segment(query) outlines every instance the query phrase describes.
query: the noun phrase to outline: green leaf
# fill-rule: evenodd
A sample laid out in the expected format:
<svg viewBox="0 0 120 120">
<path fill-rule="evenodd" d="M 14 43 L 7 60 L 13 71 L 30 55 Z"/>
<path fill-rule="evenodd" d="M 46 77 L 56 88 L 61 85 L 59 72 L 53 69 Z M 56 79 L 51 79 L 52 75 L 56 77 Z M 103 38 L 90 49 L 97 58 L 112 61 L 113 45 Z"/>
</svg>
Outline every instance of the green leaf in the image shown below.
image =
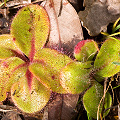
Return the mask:
<svg viewBox="0 0 120 120">
<path fill-rule="evenodd" d="M 23 63 L 25 62 L 20 59 L 16 57 L 12 57 L 5 60 L 2 60 L 0 63 L 0 92 L 1 98 L 0 96 L 0 101 L 3 101 L 6 97 L 6 93 L 9 92 L 12 85 L 12 83 L 13 83 L 17 80 L 13 79 L 12 82 L 10 79 L 12 74 L 14 70 L 15 68 L 16 70 L 16 67 L 22 64 L 25 64 Z"/>
<path fill-rule="evenodd" d="M 43 48 L 43 49 L 36 52 L 34 59 L 37 60 L 42 60 L 47 64 L 54 70 L 60 72 L 61 68 L 65 66 L 67 64 L 73 60 L 71 59 L 66 55 L 61 53 L 56 50 L 48 48 Z"/>
<path fill-rule="evenodd" d="M 90 61 L 85 63 L 77 62 L 73 62 L 69 63 L 61 70 L 60 77 L 60 82 L 64 89 L 69 93 L 74 94 L 78 94 L 82 92 L 88 88 L 91 84 L 90 76 L 89 76 L 91 69 L 90 70 L 91 66 L 91 62 Z"/>
<path fill-rule="evenodd" d="M 94 63 L 94 67 L 96 72 L 96 76 L 108 77 L 112 76 L 118 72 L 120 71 L 120 66 L 113 64 L 114 60 L 116 62 L 120 62 L 120 55 L 119 57 L 120 51 L 120 42 L 114 39 L 109 39 L 105 41 L 102 46 L 98 54 Z"/>
<path fill-rule="evenodd" d="M 33 57 L 36 51 L 39 49 L 43 48 L 43 47 L 46 42 L 47 36 L 48 38 L 49 30 L 49 21 L 48 16 L 46 12 L 41 6 L 37 5 L 29 5 L 25 7 L 24 7 L 20 10 L 19 10 L 17 14 L 14 18 L 11 25 L 11 33 L 14 39 L 14 41 L 19 48 L 31 59 L 33 59 Z"/>
<path fill-rule="evenodd" d="M 89 115 L 95 119 L 97 119 L 97 115 L 98 107 L 100 101 L 103 96 L 103 86 L 96 82 L 95 82 L 93 86 L 88 90 L 87 91 L 84 95 L 83 98 L 83 103 L 86 110 Z M 109 93 L 107 92 L 105 96 L 105 100 L 104 109 L 108 108 L 110 107 L 112 103 L 112 99 Z M 100 106 L 99 112 L 99 116 L 102 111 L 103 101 Z M 107 111 L 103 114 L 104 118 L 109 112 L 109 109 L 108 111 Z"/>
<path fill-rule="evenodd" d="M 50 67 L 48 63 L 47 65 L 44 61 L 40 61 L 35 63 L 34 63 L 29 66 L 29 70 L 30 70 L 32 74 L 33 72 L 33 75 L 37 77 L 40 81 L 41 83 L 54 92 L 61 93 L 66 93 L 66 92 L 62 87 L 60 83 L 59 76 L 59 72 L 54 70 L 54 68 Z"/>
<path fill-rule="evenodd" d="M 12 99 L 16 106 L 23 111 L 27 113 L 31 113 L 39 111 L 46 105 L 49 100 L 50 96 L 50 91 L 40 83 L 37 79 L 33 77 L 31 89 L 30 91 L 29 88 L 26 77 L 24 76 L 20 78 L 19 82 L 17 82 L 13 85 L 11 89 L 11 93 Z"/>
<path fill-rule="evenodd" d="M 115 27 L 112 31 L 112 33 L 116 33 L 114 32 L 117 31 L 119 28 L 120 30 L 120 23 L 119 25 Z"/>
<path fill-rule="evenodd" d="M 18 51 L 14 43 L 13 44 L 13 39 L 11 35 L 5 34 L 4 35 L 0 35 L 0 59 L 3 59 L 11 57 L 16 56 L 16 54 Z"/>
<path fill-rule="evenodd" d="M 0 81 L 0 101 L 2 101 L 6 99 L 6 91 L 4 85 L 4 83 Z"/>
<path fill-rule="evenodd" d="M 81 41 L 75 46 L 74 51 L 74 55 L 76 59 L 82 62 L 91 61 L 96 53 L 99 49 L 98 50 L 98 46 L 96 42 L 92 40 L 83 40 Z"/>
<path fill-rule="evenodd" d="M 10 91 L 12 86 L 15 82 L 19 81 L 19 79 L 25 75 L 27 70 L 26 64 L 21 64 L 18 66 L 13 70 L 12 71 L 12 72 L 9 79 L 6 83 L 6 89 L 9 93 Z"/>
<path fill-rule="evenodd" d="M 67 64 L 72 61 L 68 56 L 61 53 L 53 49 L 47 48 L 43 48 L 43 49 L 36 52 L 34 59 L 35 59 L 33 63 L 29 68 L 32 73 L 37 77 L 38 77 L 43 84 L 53 91 L 59 93 L 66 93 L 66 92 L 62 87 L 60 84 L 59 75 L 60 71 L 62 68 L 63 67 Z"/>
</svg>

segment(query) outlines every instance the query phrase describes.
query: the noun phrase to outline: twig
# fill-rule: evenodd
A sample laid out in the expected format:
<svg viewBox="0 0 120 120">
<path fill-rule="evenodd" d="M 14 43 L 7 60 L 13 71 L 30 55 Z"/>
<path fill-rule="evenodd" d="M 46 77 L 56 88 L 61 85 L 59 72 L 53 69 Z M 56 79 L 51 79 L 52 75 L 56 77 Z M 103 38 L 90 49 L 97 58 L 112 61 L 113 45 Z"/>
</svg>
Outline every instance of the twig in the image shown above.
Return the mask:
<svg viewBox="0 0 120 120">
<path fill-rule="evenodd" d="M 0 109 L 0 112 L 9 112 L 14 110 L 8 110 Z"/>
</svg>

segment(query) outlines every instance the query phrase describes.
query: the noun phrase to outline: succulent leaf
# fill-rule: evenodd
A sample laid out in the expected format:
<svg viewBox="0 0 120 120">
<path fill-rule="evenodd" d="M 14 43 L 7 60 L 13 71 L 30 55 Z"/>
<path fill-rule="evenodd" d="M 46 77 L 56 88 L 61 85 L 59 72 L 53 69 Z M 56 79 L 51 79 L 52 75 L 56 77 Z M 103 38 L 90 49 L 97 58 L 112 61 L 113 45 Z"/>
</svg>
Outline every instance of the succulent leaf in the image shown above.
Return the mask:
<svg viewBox="0 0 120 120">
<path fill-rule="evenodd" d="M 74 51 L 74 55 L 76 59 L 82 62 L 91 61 L 96 53 L 99 49 L 98 50 L 98 46 L 96 42 L 92 40 L 83 40 L 81 41 L 75 46 Z"/>
<path fill-rule="evenodd" d="M 82 92 L 88 88 L 91 84 L 90 76 L 89 76 L 91 69 L 90 70 L 91 66 L 91 62 L 90 61 L 85 63 L 77 62 L 71 62 L 69 63 L 64 67 L 63 68 L 61 71 L 60 76 L 60 82 L 64 89 L 69 93 L 74 94 L 78 94 Z"/>
<path fill-rule="evenodd" d="M 37 60 L 42 60 L 46 63 L 51 67 L 54 68 L 52 69 L 58 72 L 60 72 L 61 68 L 65 66 L 67 64 L 72 61 L 72 59 L 68 57 L 68 56 L 57 51 L 53 49 L 48 48 L 44 48 L 41 50 L 36 52 L 34 59 Z"/>
<path fill-rule="evenodd" d="M 0 67 L 1 65 L 0 70 L 0 94 L 2 94 L 0 98 L 0 101 L 3 101 L 6 97 L 6 93 L 9 92 L 9 88 L 12 86 L 12 82 L 13 83 L 17 80 L 14 79 L 10 82 L 11 75 L 13 71 L 16 67 L 17 66 L 22 65 L 20 64 L 25 64 L 23 63 L 25 62 L 20 59 L 16 57 L 12 57 L 5 60 L 2 60 L 0 63 Z M 8 84 L 9 83 L 11 84 Z"/>
<path fill-rule="evenodd" d="M 40 110 L 46 105 L 49 100 L 50 96 L 50 91 L 44 86 L 35 78 L 33 77 L 31 89 L 31 90 L 30 92 L 26 77 L 24 76 L 22 77 L 21 77 L 19 81 L 14 84 L 11 89 L 11 94 L 13 102 L 14 100 L 15 106 L 16 104 L 18 108 L 27 113 L 32 113 L 36 112 Z"/>
<path fill-rule="evenodd" d="M 60 83 L 59 76 L 59 72 L 54 70 L 53 68 L 48 65 L 50 64 L 47 64 L 43 61 L 39 61 L 38 63 L 38 61 L 34 63 L 29 66 L 29 70 L 30 70 L 32 74 L 33 72 L 33 75 L 37 77 L 40 81 L 42 83 L 48 88 L 54 92 L 61 93 L 66 93 L 66 92 L 62 87 Z"/>
<path fill-rule="evenodd" d="M 14 41 L 19 48 L 31 59 L 33 59 L 34 53 L 35 55 L 36 50 L 43 48 L 43 47 L 46 42 L 47 36 L 48 38 L 49 30 L 49 21 L 48 16 L 46 12 L 41 6 L 37 5 L 29 5 L 19 10 L 17 14 L 13 20 L 11 26 L 11 33 L 13 37 Z"/>
<path fill-rule="evenodd" d="M 15 82 L 19 81 L 19 79 L 25 75 L 27 70 L 26 64 L 22 64 L 18 66 L 13 70 L 12 71 L 12 72 L 9 79 L 6 83 L 7 88 L 6 88 L 9 93 L 10 91 L 12 86 Z"/>
<path fill-rule="evenodd" d="M 11 35 L 5 34 L 4 35 L 0 35 L 0 59 L 5 59 L 11 57 L 17 56 L 18 52 L 17 54 L 18 51 L 14 43 L 13 44 L 13 39 Z"/>
<path fill-rule="evenodd" d="M 98 107 L 100 101 L 103 96 L 103 86 L 101 85 L 97 82 L 95 82 L 93 86 L 88 90 L 86 92 L 83 97 L 83 103 L 86 110 L 89 115 L 95 119 L 97 119 L 97 115 Z M 110 94 L 107 92 L 105 96 L 105 100 L 104 109 L 108 108 L 110 107 L 112 103 L 112 99 Z M 99 112 L 99 116 L 102 111 L 103 101 L 100 106 Z M 103 114 L 103 118 L 104 117 L 108 114 L 110 110 L 108 110 Z"/>
<path fill-rule="evenodd" d="M 63 67 L 67 64 L 73 60 L 68 57 L 68 56 L 61 53 L 53 49 L 47 48 L 43 48 L 43 49 L 36 52 L 33 63 L 29 68 L 32 73 L 37 77 L 38 77 L 41 82 L 50 89 L 55 92 L 60 93 L 66 93 L 66 92 L 62 87 L 60 84 L 59 75 L 59 73 L 62 68 Z M 43 63 L 40 63 L 41 62 Z"/>
<path fill-rule="evenodd" d="M 6 98 L 7 94 L 5 89 L 3 85 L 4 83 L 0 81 L 0 85 L 1 83 L 0 88 L 0 101 L 4 101 Z"/>
<path fill-rule="evenodd" d="M 101 48 L 98 54 L 94 63 L 94 67 L 96 71 L 96 78 L 97 76 L 100 77 L 98 76 L 105 77 L 110 77 L 114 75 L 115 74 L 120 71 L 120 66 L 119 66 L 115 64 L 112 63 L 115 62 L 120 62 L 120 55 L 119 57 L 120 51 L 120 41 L 118 41 L 114 39 L 109 39 L 105 41 L 101 47 Z"/>
</svg>

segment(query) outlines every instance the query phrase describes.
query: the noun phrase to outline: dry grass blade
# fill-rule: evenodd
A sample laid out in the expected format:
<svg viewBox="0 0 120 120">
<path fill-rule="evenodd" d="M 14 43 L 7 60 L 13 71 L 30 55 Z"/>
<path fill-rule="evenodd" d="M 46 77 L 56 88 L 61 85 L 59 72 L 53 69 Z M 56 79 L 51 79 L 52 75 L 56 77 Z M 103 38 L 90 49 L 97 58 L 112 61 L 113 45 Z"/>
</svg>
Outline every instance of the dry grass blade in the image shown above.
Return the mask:
<svg viewBox="0 0 120 120">
<path fill-rule="evenodd" d="M 98 107 L 97 116 L 97 120 L 99 120 L 99 112 L 100 106 L 103 100 L 103 104 L 104 106 L 104 102 L 105 96 L 108 90 L 111 85 L 112 80 L 110 81 L 108 86 L 106 90 L 106 86 L 107 78 L 105 78 L 104 87 L 104 92 L 103 96 L 100 101 Z M 101 119 L 102 120 L 102 115 L 100 115 Z"/>
</svg>

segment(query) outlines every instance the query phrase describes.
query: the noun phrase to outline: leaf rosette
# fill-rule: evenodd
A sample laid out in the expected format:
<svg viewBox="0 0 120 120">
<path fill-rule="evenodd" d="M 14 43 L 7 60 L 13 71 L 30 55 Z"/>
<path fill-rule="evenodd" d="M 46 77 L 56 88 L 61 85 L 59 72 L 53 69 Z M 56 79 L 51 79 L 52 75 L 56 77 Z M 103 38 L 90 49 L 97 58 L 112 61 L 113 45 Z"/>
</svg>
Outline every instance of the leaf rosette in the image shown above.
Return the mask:
<svg viewBox="0 0 120 120">
<path fill-rule="evenodd" d="M 0 65 L 1 63 L 0 72 L 0 101 L 4 101 L 7 96 L 7 92 L 11 92 L 11 97 L 16 106 L 20 109 L 25 112 L 30 113 L 36 112 L 40 110 L 46 105 L 49 100 L 51 92 L 51 91 L 59 93 L 66 93 L 66 92 L 60 84 L 59 75 L 60 69 L 68 63 L 72 61 L 70 58 L 55 50 L 53 50 L 49 48 L 44 48 L 45 43 L 47 38 L 49 34 L 49 29 L 50 25 L 49 20 L 47 13 L 44 8 L 38 5 L 29 5 L 25 7 L 24 7 L 20 10 L 18 12 L 16 16 L 15 16 L 11 25 L 11 34 L 9 35 L 1 35 L 0 38 L 0 58 L 1 60 Z"/>
</svg>

